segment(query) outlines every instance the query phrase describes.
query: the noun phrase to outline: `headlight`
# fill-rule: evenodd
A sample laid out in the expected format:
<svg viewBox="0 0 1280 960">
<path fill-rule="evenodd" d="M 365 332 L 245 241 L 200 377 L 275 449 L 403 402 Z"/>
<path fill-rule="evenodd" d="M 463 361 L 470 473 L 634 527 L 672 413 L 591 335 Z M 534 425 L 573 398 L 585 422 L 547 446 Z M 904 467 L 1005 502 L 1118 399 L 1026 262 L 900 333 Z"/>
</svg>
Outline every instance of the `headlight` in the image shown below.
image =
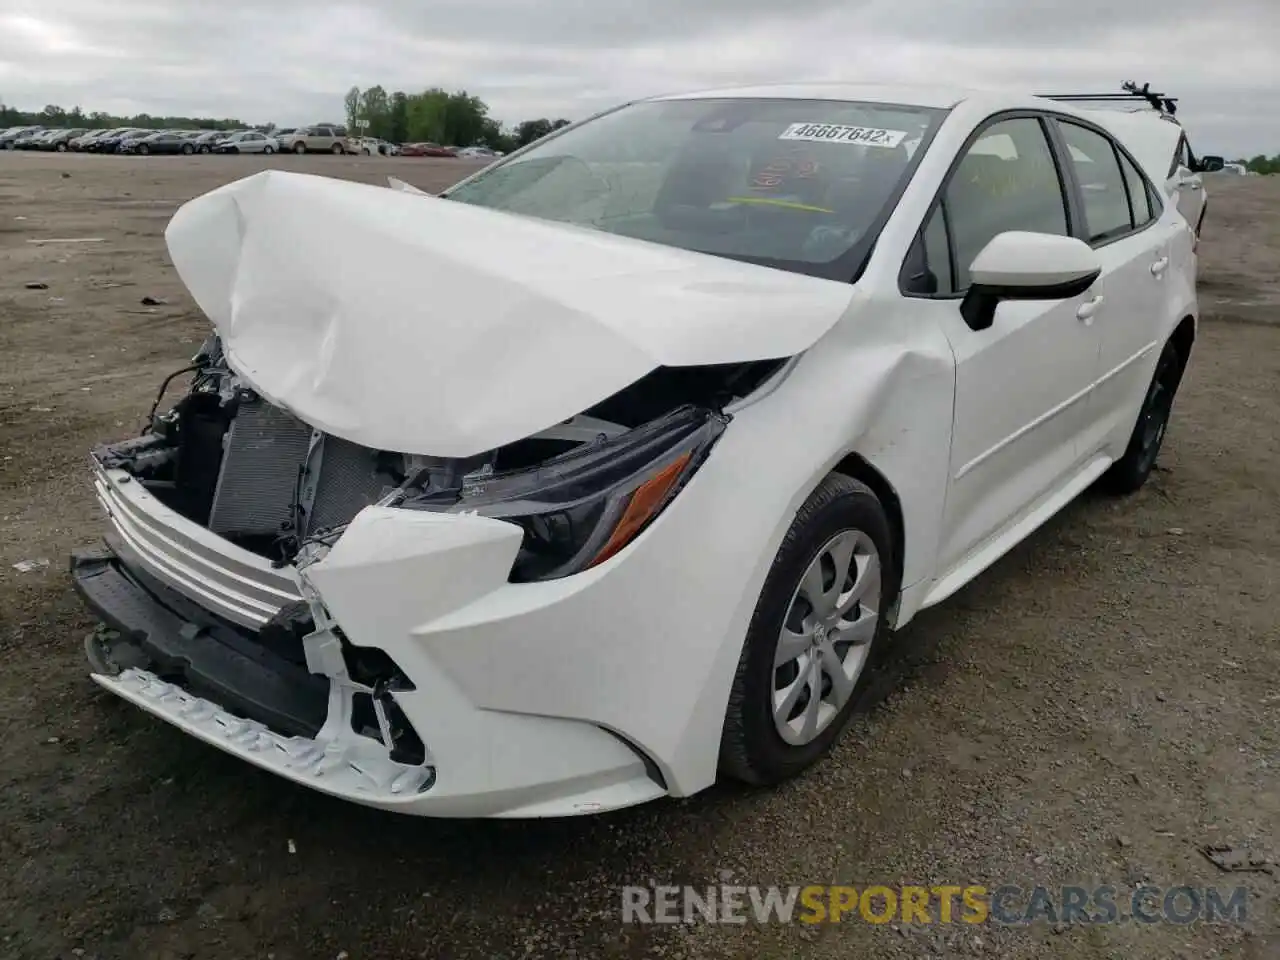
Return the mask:
<svg viewBox="0 0 1280 960">
<path fill-rule="evenodd" d="M 553 579 L 576 573 L 603 562 L 622 550 L 664 509 L 702 463 L 728 423 L 728 418 L 703 408 L 685 407 L 613 439 L 591 443 L 527 469 L 465 477 L 456 503 L 444 509 L 448 512 L 471 512 L 520 524 L 525 536 L 510 578 L 518 582 Z M 424 501 L 402 503 L 407 508 L 442 509 Z"/>
</svg>

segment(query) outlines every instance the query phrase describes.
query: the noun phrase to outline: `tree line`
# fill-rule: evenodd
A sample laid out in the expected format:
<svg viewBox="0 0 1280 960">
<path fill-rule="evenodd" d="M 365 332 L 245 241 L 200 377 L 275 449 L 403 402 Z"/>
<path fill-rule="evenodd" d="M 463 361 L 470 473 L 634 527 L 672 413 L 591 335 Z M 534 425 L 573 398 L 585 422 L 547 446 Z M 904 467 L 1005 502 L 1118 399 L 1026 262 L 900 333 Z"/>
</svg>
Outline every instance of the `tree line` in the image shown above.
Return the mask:
<svg viewBox="0 0 1280 960">
<path fill-rule="evenodd" d="M 1261 154 L 1249 159 L 1236 160 L 1251 172 L 1264 175 L 1280 174 L 1280 154 L 1270 157 Z"/>
<path fill-rule="evenodd" d="M 505 152 L 518 148 L 568 124 L 569 120 L 541 118 L 522 121 L 512 128 L 506 128 L 489 114 L 487 105 L 483 100 L 464 91 L 449 92 L 436 86 L 419 93 L 387 92 L 381 85 L 362 90 L 354 85 L 347 93 L 344 100 L 346 121 L 349 130 L 395 143 L 430 142 L 459 147 L 481 145 Z"/>
<path fill-rule="evenodd" d="M 541 118 L 525 120 L 509 128 L 490 116 L 486 102 L 464 91 L 450 92 L 436 87 L 412 95 L 398 90 L 389 94 L 379 85 L 362 91 L 354 86 L 345 97 L 346 123 L 351 134 L 376 137 L 396 143 L 431 142 L 459 147 L 482 145 L 507 153 L 568 124 L 569 120 Z M 38 111 L 24 111 L 0 102 L 0 128 L 29 125 L 69 128 L 97 128 L 134 127 L 146 129 L 257 129 L 268 133 L 277 128 L 275 123 L 250 125 L 237 118 L 138 115 L 120 116 L 101 111 L 85 112 L 79 106 L 69 109 L 50 104 Z"/>
<path fill-rule="evenodd" d="M 218 118 L 174 116 L 153 116 L 145 113 L 132 116 L 119 116 L 100 111 L 86 113 L 78 106 L 68 110 L 56 105 L 48 105 L 39 111 L 23 111 L 0 102 L 0 129 L 17 126 L 39 125 L 51 128 L 76 128 L 107 129 L 127 126 L 148 129 L 247 129 L 251 126 L 235 118 Z"/>
</svg>

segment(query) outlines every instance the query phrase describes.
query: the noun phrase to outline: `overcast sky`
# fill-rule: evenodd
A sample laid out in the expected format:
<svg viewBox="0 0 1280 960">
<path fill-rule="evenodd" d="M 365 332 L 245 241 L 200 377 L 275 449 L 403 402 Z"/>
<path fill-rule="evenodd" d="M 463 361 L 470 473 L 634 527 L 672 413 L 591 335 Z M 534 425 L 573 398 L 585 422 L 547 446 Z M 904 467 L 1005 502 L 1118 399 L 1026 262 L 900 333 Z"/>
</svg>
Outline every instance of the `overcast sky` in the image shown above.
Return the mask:
<svg viewBox="0 0 1280 960">
<path fill-rule="evenodd" d="M 1145 81 L 1182 97 L 1182 115 L 1198 152 L 1237 155 L 1280 152 L 1280 56 L 1280 0 L 811 0 L 790 5 L 771 0 L 255 0 L 3 0 L 0 4 L 0 101 L 33 110 L 50 103 L 127 114 L 236 116 L 248 122 L 302 123 L 343 117 L 342 94 L 353 84 L 411 91 L 435 85 L 465 89 L 489 102 L 492 114 L 507 123 L 540 116 L 577 118 L 619 100 L 684 89 L 780 80 L 948 81 L 977 85 L 1009 83 L 1040 92 L 1114 91 L 1124 79 Z"/>
</svg>

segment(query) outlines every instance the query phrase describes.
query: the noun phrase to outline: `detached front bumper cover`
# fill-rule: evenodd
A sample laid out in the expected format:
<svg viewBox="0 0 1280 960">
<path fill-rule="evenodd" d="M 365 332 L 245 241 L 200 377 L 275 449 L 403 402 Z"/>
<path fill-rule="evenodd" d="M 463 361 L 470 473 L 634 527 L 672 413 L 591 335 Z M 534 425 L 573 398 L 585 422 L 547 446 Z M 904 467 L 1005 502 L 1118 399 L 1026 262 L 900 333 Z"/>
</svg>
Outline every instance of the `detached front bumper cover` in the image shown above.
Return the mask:
<svg viewBox="0 0 1280 960">
<path fill-rule="evenodd" d="M 343 723 L 347 711 L 331 709 L 330 699 L 341 695 L 328 681 L 246 639 L 235 630 L 209 621 L 163 585 L 129 569 L 111 549 L 73 554 L 70 569 L 75 588 L 107 629 L 89 638 L 91 660 L 105 669 L 90 674 L 96 683 L 188 733 L 271 772 L 344 799 L 390 808 L 412 802 L 435 783 L 435 769 L 429 764 L 414 766 L 394 762 L 381 744 L 356 733 Z"/>
</svg>

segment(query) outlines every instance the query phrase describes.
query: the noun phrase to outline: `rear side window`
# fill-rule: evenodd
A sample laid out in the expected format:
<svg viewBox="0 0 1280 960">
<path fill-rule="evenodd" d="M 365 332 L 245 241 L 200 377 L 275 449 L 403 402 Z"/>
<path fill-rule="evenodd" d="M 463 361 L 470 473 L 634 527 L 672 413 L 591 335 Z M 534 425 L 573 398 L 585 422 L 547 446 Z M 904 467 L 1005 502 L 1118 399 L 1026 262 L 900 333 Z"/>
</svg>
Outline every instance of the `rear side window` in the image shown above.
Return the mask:
<svg viewBox="0 0 1280 960">
<path fill-rule="evenodd" d="M 1091 129 L 1063 121 L 1058 121 L 1066 145 L 1070 163 L 1075 171 L 1082 195 L 1089 242 L 1100 243 L 1121 236 L 1133 229 L 1134 219 L 1129 204 L 1128 193 L 1115 146 L 1109 138 Z"/>
</svg>

